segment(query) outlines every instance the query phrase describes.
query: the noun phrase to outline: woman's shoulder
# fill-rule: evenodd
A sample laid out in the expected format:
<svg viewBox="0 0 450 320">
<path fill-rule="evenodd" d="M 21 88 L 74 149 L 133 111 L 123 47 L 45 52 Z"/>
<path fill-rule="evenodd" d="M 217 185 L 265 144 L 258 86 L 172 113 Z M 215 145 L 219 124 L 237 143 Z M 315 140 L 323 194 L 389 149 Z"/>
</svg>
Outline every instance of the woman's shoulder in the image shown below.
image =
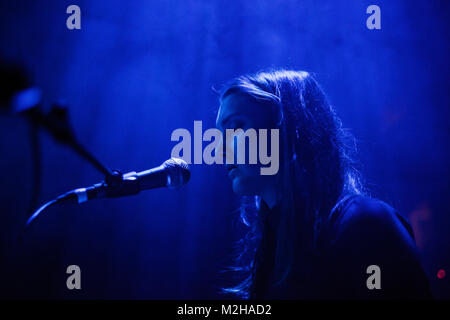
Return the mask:
<svg viewBox="0 0 450 320">
<path fill-rule="evenodd" d="M 413 231 L 407 219 L 401 215 L 398 211 L 383 201 L 373 198 L 361 195 L 351 195 L 340 200 L 330 214 L 329 227 L 332 232 L 334 240 L 346 238 L 372 239 L 378 241 L 389 236 L 394 240 L 396 238 L 405 242 L 411 242 L 410 245 L 414 245 L 414 238 Z"/>
<path fill-rule="evenodd" d="M 415 243 L 413 230 L 407 219 L 401 215 L 398 211 L 383 201 L 373 198 L 361 195 L 351 195 L 340 200 L 332 211 L 330 215 L 327 227 L 327 231 L 328 238 L 331 244 L 336 247 L 347 248 L 360 248 L 395 252 L 396 249 L 413 253 L 417 250 Z"/>
<path fill-rule="evenodd" d="M 331 212 L 330 219 L 330 233 L 328 257 L 332 260 L 340 280 L 346 282 L 339 287 L 348 288 L 349 296 L 362 297 L 431 297 L 428 286 L 428 281 L 421 265 L 420 259 L 411 228 L 407 220 L 403 217 L 392 207 L 381 200 L 359 195 L 354 195 L 342 199 Z M 366 270 L 370 266 L 376 266 L 382 271 L 382 290 L 371 291 L 367 289 L 366 284 L 367 277 Z"/>
</svg>

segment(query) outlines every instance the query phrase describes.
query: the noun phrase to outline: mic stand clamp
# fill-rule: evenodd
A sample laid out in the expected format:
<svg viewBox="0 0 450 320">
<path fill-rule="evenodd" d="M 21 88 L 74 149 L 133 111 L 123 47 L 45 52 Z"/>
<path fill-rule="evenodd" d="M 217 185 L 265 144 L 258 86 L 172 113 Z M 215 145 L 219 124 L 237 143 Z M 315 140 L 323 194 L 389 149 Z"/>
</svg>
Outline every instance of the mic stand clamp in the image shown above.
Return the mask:
<svg viewBox="0 0 450 320">
<path fill-rule="evenodd" d="M 140 182 L 137 176 L 136 172 L 130 172 L 126 174 L 122 174 L 119 170 L 114 170 L 112 173 L 106 176 L 104 181 L 86 189 L 84 194 L 87 194 L 87 199 L 79 199 L 79 202 L 97 198 L 114 198 L 138 194 L 141 190 Z"/>
</svg>

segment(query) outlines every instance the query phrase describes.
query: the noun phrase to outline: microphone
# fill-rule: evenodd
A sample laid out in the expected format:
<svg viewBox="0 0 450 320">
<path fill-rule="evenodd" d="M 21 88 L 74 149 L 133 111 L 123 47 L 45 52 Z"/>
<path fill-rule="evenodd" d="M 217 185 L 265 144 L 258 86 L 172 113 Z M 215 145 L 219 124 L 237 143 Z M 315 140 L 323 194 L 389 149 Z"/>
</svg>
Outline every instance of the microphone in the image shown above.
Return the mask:
<svg viewBox="0 0 450 320">
<path fill-rule="evenodd" d="M 189 181 L 190 177 L 190 170 L 188 165 L 184 160 L 177 158 L 171 158 L 159 166 L 151 169 L 140 172 L 131 172 L 124 174 L 116 171 L 111 175 L 106 177 L 106 180 L 89 187 L 76 189 L 68 192 L 48 202 L 42 206 L 27 220 L 27 226 L 46 208 L 54 204 L 68 201 L 76 203 L 81 203 L 90 200 L 102 198 L 115 198 L 138 194 L 142 190 L 166 187 L 170 189 L 178 189 Z"/>
<path fill-rule="evenodd" d="M 178 189 L 189 181 L 190 177 L 190 172 L 188 164 L 184 160 L 177 158 L 171 158 L 158 167 L 140 172 L 130 172 L 122 175 L 118 172 L 104 181 L 87 188 L 78 188 L 62 196 L 67 197 L 75 200 L 79 203 L 94 199 L 103 198 L 115 198 L 137 194 L 143 190 L 165 187 L 172 189 Z"/>
</svg>

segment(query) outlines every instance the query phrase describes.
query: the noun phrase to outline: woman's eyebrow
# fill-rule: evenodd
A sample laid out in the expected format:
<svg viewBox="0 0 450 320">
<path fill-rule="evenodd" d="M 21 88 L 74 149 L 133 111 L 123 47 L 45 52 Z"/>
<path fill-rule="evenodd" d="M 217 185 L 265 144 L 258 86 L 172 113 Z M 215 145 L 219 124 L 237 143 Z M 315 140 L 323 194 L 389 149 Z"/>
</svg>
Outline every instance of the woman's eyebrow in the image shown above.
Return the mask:
<svg viewBox="0 0 450 320">
<path fill-rule="evenodd" d="M 222 121 L 221 122 L 222 127 L 227 123 L 233 118 L 238 117 L 243 117 L 244 115 L 237 113 L 233 113 L 229 115 Z"/>
</svg>

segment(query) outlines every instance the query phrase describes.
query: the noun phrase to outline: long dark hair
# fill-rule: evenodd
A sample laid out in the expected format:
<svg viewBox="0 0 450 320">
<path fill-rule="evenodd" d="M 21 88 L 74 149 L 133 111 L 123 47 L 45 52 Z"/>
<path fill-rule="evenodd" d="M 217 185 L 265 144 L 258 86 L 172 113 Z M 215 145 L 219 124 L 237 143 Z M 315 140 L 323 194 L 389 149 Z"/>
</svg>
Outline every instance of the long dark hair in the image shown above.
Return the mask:
<svg viewBox="0 0 450 320">
<path fill-rule="evenodd" d="M 280 130 L 280 168 L 279 173 L 283 192 L 280 204 L 280 212 L 275 249 L 274 285 L 282 284 L 289 274 L 295 257 L 299 249 L 312 251 L 317 250 L 321 232 L 329 217 L 331 211 L 338 201 L 347 195 L 360 193 L 360 178 L 353 161 L 354 139 L 342 126 L 341 122 L 316 80 L 306 71 L 274 70 L 235 78 L 220 91 L 220 102 L 227 96 L 235 93 L 246 94 L 260 102 L 271 103 L 279 108 L 281 120 L 278 126 Z M 265 267 L 260 265 L 258 257 L 265 248 L 261 245 L 265 224 L 263 216 L 258 213 L 261 200 L 257 197 L 243 197 L 240 218 L 247 229 L 243 238 L 238 241 L 238 251 L 234 267 L 230 268 L 239 278 L 237 285 L 223 290 L 245 298 L 257 297 L 258 269 Z"/>
</svg>

